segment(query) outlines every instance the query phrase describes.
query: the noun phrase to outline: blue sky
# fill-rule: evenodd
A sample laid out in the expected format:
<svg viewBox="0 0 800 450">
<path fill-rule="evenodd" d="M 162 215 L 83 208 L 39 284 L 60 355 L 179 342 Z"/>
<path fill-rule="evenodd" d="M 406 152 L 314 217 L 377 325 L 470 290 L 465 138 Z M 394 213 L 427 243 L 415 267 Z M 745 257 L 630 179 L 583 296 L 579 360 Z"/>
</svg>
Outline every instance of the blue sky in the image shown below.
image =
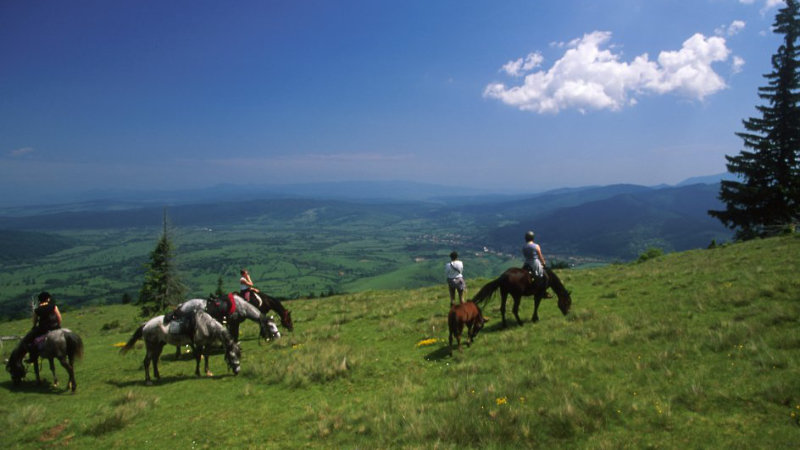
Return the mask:
<svg viewBox="0 0 800 450">
<path fill-rule="evenodd" d="M 510 192 L 610 183 L 673 184 L 689 177 L 725 172 L 724 155 L 741 151 L 741 121 L 756 114 L 757 92 L 780 40 L 770 29 L 780 0 L 342 1 L 76 1 L 48 2 L 11 0 L 0 3 L 0 193 L 3 199 L 22 199 L 95 189 L 163 189 L 204 187 L 222 183 L 257 184 L 357 180 L 405 180 Z"/>
</svg>

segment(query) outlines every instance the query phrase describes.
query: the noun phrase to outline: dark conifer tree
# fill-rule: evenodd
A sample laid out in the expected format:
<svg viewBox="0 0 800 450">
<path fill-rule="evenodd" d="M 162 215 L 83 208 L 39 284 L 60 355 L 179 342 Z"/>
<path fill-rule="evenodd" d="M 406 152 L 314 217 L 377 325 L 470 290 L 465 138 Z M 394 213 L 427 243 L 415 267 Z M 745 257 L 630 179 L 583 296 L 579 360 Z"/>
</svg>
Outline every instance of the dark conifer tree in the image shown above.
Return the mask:
<svg viewBox="0 0 800 450">
<path fill-rule="evenodd" d="M 149 261 L 145 265 L 146 271 L 143 284 L 139 294 L 139 302 L 142 311 L 142 315 L 147 317 L 165 312 L 171 304 L 177 304 L 183 302 L 186 289 L 179 277 L 174 263 L 173 246 L 168 231 L 166 210 L 164 214 L 162 234 L 155 248 L 150 254 Z"/>
<path fill-rule="evenodd" d="M 736 156 L 726 156 L 728 172 L 737 175 L 738 180 L 722 181 L 719 197 L 726 205 L 726 209 L 721 211 L 708 211 L 710 215 L 717 218 L 727 226 L 736 230 L 737 238 L 744 239 L 775 234 L 785 229 L 795 227 L 800 217 L 800 79 L 797 42 L 800 32 L 800 12 L 797 0 L 786 0 L 786 5 L 777 13 L 773 28 L 775 33 L 783 35 L 783 42 L 772 58 L 772 72 L 763 76 L 768 80 L 767 86 L 759 87 L 759 96 L 766 104 L 756 107 L 762 117 L 743 120 L 745 131 L 735 134 L 743 139 L 744 149 Z"/>
</svg>

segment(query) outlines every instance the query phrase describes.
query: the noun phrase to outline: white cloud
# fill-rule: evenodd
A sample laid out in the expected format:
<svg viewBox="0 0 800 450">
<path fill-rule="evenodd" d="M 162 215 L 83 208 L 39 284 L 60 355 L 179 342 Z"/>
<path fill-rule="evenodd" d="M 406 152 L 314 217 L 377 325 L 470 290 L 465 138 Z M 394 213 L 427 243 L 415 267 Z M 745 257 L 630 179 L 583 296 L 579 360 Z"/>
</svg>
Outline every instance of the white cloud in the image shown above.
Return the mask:
<svg viewBox="0 0 800 450">
<path fill-rule="evenodd" d="M 738 56 L 734 56 L 733 58 L 733 62 L 732 67 L 733 73 L 740 73 L 745 63 L 744 59 Z"/>
<path fill-rule="evenodd" d="M 10 151 L 9 154 L 12 157 L 21 157 L 32 153 L 36 150 L 35 149 L 31 147 L 23 147 L 25 148 L 21 148 Z"/>
<path fill-rule="evenodd" d="M 764 0 L 764 4 L 760 11 L 761 14 L 766 14 L 769 10 L 774 8 L 783 7 L 786 3 L 782 0 Z M 740 3 L 749 5 L 756 3 L 755 0 L 740 0 Z"/>
<path fill-rule="evenodd" d="M 484 90 L 484 97 L 498 99 L 504 103 L 522 110 L 540 113 L 556 113 L 565 109 L 576 109 L 580 111 L 606 109 L 615 111 L 637 102 L 633 95 L 645 93 L 663 94 L 677 93 L 692 99 L 700 100 L 726 87 L 724 81 L 711 67 L 712 63 L 726 60 L 730 54 L 723 37 L 706 37 L 701 34 L 696 34 L 684 42 L 682 48 L 676 51 L 662 51 L 656 61 L 651 61 L 647 54 L 637 56 L 630 62 L 624 62 L 608 43 L 612 33 L 595 31 L 569 43 L 564 54 L 549 70 L 530 73 L 526 75 L 521 85 L 509 87 L 502 83 L 491 83 Z"/>
<path fill-rule="evenodd" d="M 715 30 L 715 34 L 719 36 L 733 36 L 741 32 L 745 28 L 746 24 L 744 21 L 738 20 L 734 20 L 730 25 L 726 26 L 721 26 Z"/>
<path fill-rule="evenodd" d="M 514 61 L 510 61 L 502 66 L 501 70 L 512 76 L 521 76 L 525 73 L 541 65 L 543 58 L 540 52 L 535 52 L 527 55 L 524 59 L 520 58 Z"/>
</svg>

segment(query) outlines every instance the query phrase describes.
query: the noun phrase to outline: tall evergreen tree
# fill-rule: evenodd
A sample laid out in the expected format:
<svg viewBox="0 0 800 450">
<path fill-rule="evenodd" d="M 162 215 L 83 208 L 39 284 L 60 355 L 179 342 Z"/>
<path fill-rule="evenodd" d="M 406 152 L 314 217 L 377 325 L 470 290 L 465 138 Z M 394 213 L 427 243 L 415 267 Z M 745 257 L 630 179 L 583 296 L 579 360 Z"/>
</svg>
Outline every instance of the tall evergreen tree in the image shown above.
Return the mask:
<svg viewBox="0 0 800 450">
<path fill-rule="evenodd" d="M 145 265 L 146 271 L 143 284 L 139 294 L 139 303 L 141 307 L 142 315 L 147 317 L 165 312 L 170 304 L 177 304 L 183 301 L 186 288 L 179 278 L 174 262 L 173 245 L 168 232 L 166 209 L 164 213 L 162 234 L 154 250 L 150 253 L 149 260 Z"/>
<path fill-rule="evenodd" d="M 763 76 L 768 80 L 768 85 L 759 88 L 759 96 L 766 104 L 756 107 L 762 116 L 743 121 L 745 131 L 735 134 L 743 139 L 744 149 L 736 156 L 726 156 L 728 172 L 738 175 L 738 181 L 722 181 L 719 197 L 726 205 L 726 209 L 721 211 L 708 211 L 710 215 L 717 218 L 727 226 L 737 230 L 737 238 L 744 239 L 775 234 L 783 229 L 796 226 L 800 218 L 800 81 L 797 40 L 800 35 L 800 12 L 797 0 L 785 0 L 785 6 L 779 10 L 773 25 L 775 33 L 783 35 L 783 43 L 772 57 L 772 72 Z"/>
</svg>

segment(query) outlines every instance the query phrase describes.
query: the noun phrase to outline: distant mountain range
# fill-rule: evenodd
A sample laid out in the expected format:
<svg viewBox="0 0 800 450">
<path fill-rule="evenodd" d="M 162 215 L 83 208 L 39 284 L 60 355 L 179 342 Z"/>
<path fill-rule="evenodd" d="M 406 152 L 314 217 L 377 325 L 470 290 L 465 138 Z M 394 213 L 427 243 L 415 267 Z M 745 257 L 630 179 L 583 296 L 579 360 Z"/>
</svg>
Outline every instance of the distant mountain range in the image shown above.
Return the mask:
<svg viewBox="0 0 800 450">
<path fill-rule="evenodd" d="M 164 193 L 143 198 L 139 192 L 88 202 L 0 210 L 0 230 L 35 231 L 49 232 L 63 230 L 140 227 L 160 226 L 165 205 L 169 205 L 169 217 L 176 226 L 218 226 L 263 216 L 276 220 L 291 221 L 311 210 L 325 212 L 313 215 L 321 228 L 326 224 L 390 214 L 400 218 L 419 217 L 422 233 L 426 223 L 451 229 L 468 244 L 477 247 L 488 247 L 517 255 L 524 232 L 530 228 L 536 231 L 538 240 L 548 252 L 561 255 L 577 255 L 605 260 L 631 260 L 651 246 L 667 251 L 678 251 L 707 246 L 713 240 L 730 240 L 731 232 L 706 214 L 708 210 L 724 207 L 717 198 L 721 175 L 691 179 L 703 181 L 697 184 L 687 180 L 674 187 L 650 187 L 634 185 L 617 185 L 560 189 L 536 194 L 501 195 L 425 184 L 393 182 L 362 182 L 286 186 L 266 191 L 249 190 L 247 195 L 241 194 L 248 188 L 232 185 L 213 190 Z"/>
<path fill-rule="evenodd" d="M 152 206 L 229 202 L 265 199 L 308 198 L 317 199 L 379 202 L 394 201 L 426 201 L 453 204 L 462 204 L 511 200 L 538 195 L 555 195 L 602 189 L 599 185 L 573 188 L 562 188 L 534 194 L 521 192 L 505 193 L 481 189 L 402 181 L 351 181 L 342 182 L 266 185 L 219 184 L 208 188 L 167 190 L 127 190 L 113 189 L 89 191 L 73 195 L 47 198 L 21 203 L 5 199 L 5 205 L 0 201 L 0 216 L 9 216 L 72 211 L 118 210 Z M 723 179 L 729 179 L 732 175 L 723 173 L 714 175 L 690 178 L 674 185 L 678 187 L 694 184 L 714 184 Z M 671 187 L 666 185 L 654 186 L 654 188 Z"/>
</svg>

